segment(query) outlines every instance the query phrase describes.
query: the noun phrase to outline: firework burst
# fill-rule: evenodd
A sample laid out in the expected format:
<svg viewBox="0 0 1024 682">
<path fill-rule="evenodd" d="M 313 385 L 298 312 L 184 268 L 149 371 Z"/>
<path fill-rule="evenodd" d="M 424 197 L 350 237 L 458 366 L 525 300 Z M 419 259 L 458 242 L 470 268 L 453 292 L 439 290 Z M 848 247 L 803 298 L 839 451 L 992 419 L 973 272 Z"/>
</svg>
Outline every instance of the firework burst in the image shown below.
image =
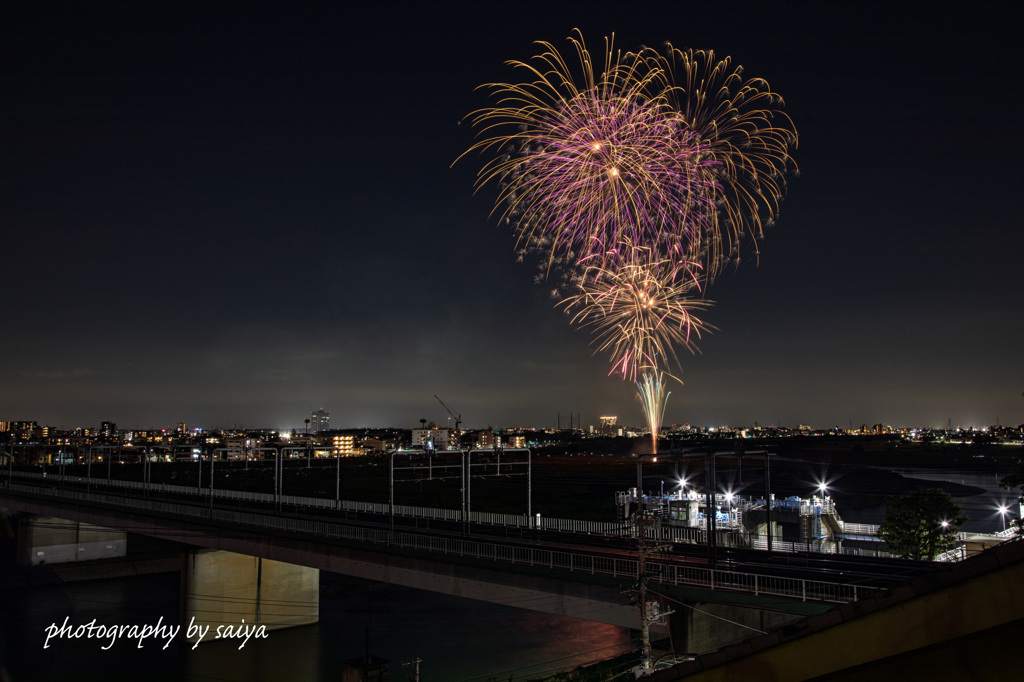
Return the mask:
<svg viewBox="0 0 1024 682">
<path fill-rule="evenodd" d="M 693 314 L 709 306 L 702 293 L 728 261 L 738 260 L 743 237 L 759 238 L 778 213 L 785 190 L 784 174 L 797 170 L 788 151 L 798 143 L 794 125 L 782 109 L 783 101 L 761 78 L 744 78 L 741 68 L 709 51 L 679 50 L 667 43 L 664 53 L 647 48 L 623 54 L 606 38 L 602 67 L 598 69 L 578 30 L 568 41 L 577 59 L 565 59 L 551 43 L 539 42 L 541 53 L 528 62 L 507 62 L 528 76 L 524 82 L 488 84 L 496 104 L 470 115 L 481 139 L 467 150 L 495 155 L 478 173 L 476 188 L 496 183 L 499 195 L 494 210 L 515 229 L 521 257 L 534 251 L 543 255 L 543 280 L 556 276 L 555 296 L 575 325 L 593 332 L 598 351 L 611 355 L 612 372 L 636 384 L 655 444 L 669 393 L 664 388 L 665 367 L 678 362 L 676 348 L 694 350 L 702 332 L 711 330 Z"/>
<path fill-rule="evenodd" d="M 606 41 L 604 71 L 595 75 L 592 59 L 581 38 L 570 40 L 580 60 L 578 75 L 551 44 L 540 43 L 546 50 L 532 63 L 510 62 L 536 79 L 524 84 L 490 84 L 498 100 L 496 106 L 476 112 L 472 118 L 485 137 L 469 150 L 499 152 L 478 174 L 478 188 L 494 181 L 499 187 L 498 206 L 505 205 L 503 217 L 515 226 L 521 246 L 546 252 L 551 263 L 567 252 L 583 260 L 618 253 L 614 247 L 623 242 L 648 244 L 680 260 L 691 260 L 704 246 L 700 241 L 713 223 L 717 163 L 667 97 L 654 93 L 658 76 L 624 64 Z M 633 60 L 636 66 L 645 66 L 644 60 Z"/>
<path fill-rule="evenodd" d="M 700 268 L 696 263 L 680 262 L 661 256 L 652 248 L 625 246 L 614 257 L 618 267 L 610 268 L 596 265 L 584 268 L 574 282 L 575 292 L 561 302 L 574 324 L 593 331 L 598 352 L 608 352 L 612 360 L 612 373 L 618 373 L 625 379 L 636 382 L 639 372 L 665 366 L 671 360 L 679 363 L 675 350 L 679 347 L 694 351 L 701 333 L 712 329 L 693 314 L 712 305 L 701 297 Z"/>
<path fill-rule="evenodd" d="M 798 171 L 789 151 L 797 146 L 798 138 L 793 122 L 782 109 L 784 101 L 762 78 L 745 78 L 742 66 L 733 65 L 730 57 L 718 58 L 713 51 L 677 49 L 667 42 L 662 53 L 647 47 L 623 58 L 635 72 L 649 74 L 645 84 L 655 96 L 666 99 L 683 118 L 687 135 L 695 135 L 702 149 L 715 162 L 707 166 L 715 175 L 715 181 L 701 185 L 709 192 L 705 200 L 718 208 L 708 216 L 706 274 L 712 278 L 724 262 L 739 255 L 741 241 L 745 235 L 753 236 L 755 253 L 765 225 L 770 225 L 778 215 L 785 190 L 785 173 Z"/>
</svg>

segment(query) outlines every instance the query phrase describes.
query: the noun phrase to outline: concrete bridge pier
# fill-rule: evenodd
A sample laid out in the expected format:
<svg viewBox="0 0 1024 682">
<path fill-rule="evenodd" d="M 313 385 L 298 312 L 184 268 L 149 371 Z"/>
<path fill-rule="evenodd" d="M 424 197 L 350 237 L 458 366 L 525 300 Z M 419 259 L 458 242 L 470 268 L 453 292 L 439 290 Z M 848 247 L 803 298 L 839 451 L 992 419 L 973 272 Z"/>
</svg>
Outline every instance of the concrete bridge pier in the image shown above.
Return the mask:
<svg viewBox="0 0 1024 682">
<path fill-rule="evenodd" d="M 23 565 L 33 565 L 52 564 L 122 557 L 126 554 L 127 532 L 55 517 L 23 513 L 20 517 L 18 536 L 18 562 Z"/>
<path fill-rule="evenodd" d="M 803 616 L 794 614 L 774 612 L 743 606 L 703 602 L 674 601 L 668 604 L 673 612 L 669 617 L 668 631 L 675 652 L 696 654 L 707 653 L 800 620 Z"/>
<path fill-rule="evenodd" d="M 254 633 L 261 625 L 265 631 L 316 623 L 319 618 L 319 569 L 220 550 L 190 549 L 183 556 L 181 600 L 181 629 L 191 643 L 226 637 L 241 638 L 241 633 Z"/>
</svg>

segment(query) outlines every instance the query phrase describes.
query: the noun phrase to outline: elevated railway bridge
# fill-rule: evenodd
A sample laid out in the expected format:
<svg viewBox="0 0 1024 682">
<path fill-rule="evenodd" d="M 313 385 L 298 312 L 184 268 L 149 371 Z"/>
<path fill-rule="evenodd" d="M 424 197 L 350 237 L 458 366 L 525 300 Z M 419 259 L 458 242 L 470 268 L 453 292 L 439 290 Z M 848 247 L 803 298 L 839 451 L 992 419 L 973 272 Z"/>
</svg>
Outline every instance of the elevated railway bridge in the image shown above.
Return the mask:
<svg viewBox="0 0 1024 682">
<path fill-rule="evenodd" d="M 636 528 L 629 524 L 534 517 L 453 510 L 287 496 L 275 501 L 273 495 L 221 489 L 209 497 L 198 494 L 194 487 L 119 481 L 90 483 L 88 491 L 78 482 L 22 474 L 9 481 L 0 492 L 0 501 L 10 508 L 82 521 L 176 540 L 188 545 L 223 548 L 329 570 L 339 568 L 332 558 L 356 550 L 386 556 L 388 565 L 400 565 L 397 555 L 455 565 L 470 562 L 497 572 L 536 573 L 567 583 L 602 583 L 614 586 L 616 594 L 640 577 Z M 684 598 L 759 605 L 775 610 L 804 613 L 855 600 L 929 571 L 932 564 L 880 558 L 793 552 L 767 552 L 718 546 L 711 557 L 701 542 L 701 529 L 665 527 L 644 532 L 648 546 L 643 578 Z M 323 550 L 288 551 L 289 542 L 323 546 Z M 386 571 L 374 579 L 388 580 Z M 245 543 L 234 541 L 244 536 L 251 539 Z"/>
</svg>

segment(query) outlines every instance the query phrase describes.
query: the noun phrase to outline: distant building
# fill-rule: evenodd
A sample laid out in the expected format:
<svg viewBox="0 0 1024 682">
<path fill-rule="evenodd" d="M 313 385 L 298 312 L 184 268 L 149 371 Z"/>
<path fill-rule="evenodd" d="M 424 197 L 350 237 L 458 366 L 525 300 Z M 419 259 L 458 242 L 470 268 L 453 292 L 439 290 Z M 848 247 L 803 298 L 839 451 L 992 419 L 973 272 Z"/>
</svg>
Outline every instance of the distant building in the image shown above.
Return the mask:
<svg viewBox="0 0 1024 682">
<path fill-rule="evenodd" d="M 330 413 L 321 408 L 311 413 L 310 424 L 311 433 L 317 433 L 329 430 Z"/>
<path fill-rule="evenodd" d="M 454 430 L 446 428 L 439 428 L 435 426 L 434 428 L 418 429 L 411 430 L 411 444 L 413 448 L 421 447 L 427 450 L 448 450 L 454 447 L 457 448 L 458 444 L 453 437 Z"/>
<path fill-rule="evenodd" d="M 333 454 L 337 456 L 356 456 L 362 454 L 362 449 L 355 446 L 355 436 L 348 434 L 332 435 Z"/>
<path fill-rule="evenodd" d="M 264 443 L 262 439 L 240 434 L 224 438 L 221 443 L 222 447 L 215 449 L 215 456 L 218 459 L 235 460 L 245 460 L 257 458 L 257 454 Z"/>
<path fill-rule="evenodd" d="M 364 438 L 362 441 L 362 448 L 363 453 L 385 453 L 389 448 L 389 443 L 383 439 L 377 438 Z"/>
<path fill-rule="evenodd" d="M 601 430 L 602 434 L 613 434 L 616 432 L 617 416 L 600 416 L 601 426 Z"/>
<path fill-rule="evenodd" d="M 106 441 L 112 441 L 116 439 L 117 435 L 117 428 L 115 423 L 110 421 L 103 421 L 100 426 L 99 433 L 100 438 Z"/>
<path fill-rule="evenodd" d="M 496 448 L 501 446 L 501 439 L 500 432 L 496 429 L 485 429 L 478 433 L 477 447 L 481 449 Z"/>
</svg>

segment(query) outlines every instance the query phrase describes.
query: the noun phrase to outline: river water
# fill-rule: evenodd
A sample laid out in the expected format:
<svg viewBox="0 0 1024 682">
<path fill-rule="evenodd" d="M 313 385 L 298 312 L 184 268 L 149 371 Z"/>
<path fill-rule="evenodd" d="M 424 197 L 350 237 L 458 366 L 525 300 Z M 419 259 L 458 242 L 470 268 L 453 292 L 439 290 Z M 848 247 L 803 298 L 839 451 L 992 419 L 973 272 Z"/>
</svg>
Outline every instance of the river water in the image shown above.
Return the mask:
<svg viewBox="0 0 1024 682">
<path fill-rule="evenodd" d="M 1007 490 L 1000 487 L 1000 480 L 1012 472 L 984 472 L 953 470 L 887 467 L 886 470 L 897 473 L 905 477 L 938 482 L 943 481 L 982 488 L 983 492 L 970 496 L 953 498 L 962 507 L 970 519 L 961 529 L 966 532 L 987 533 L 999 532 L 1003 527 L 1003 519 L 998 510 L 1001 505 L 1009 508 L 1006 517 L 1007 524 L 1019 515 L 1017 490 Z M 881 524 L 885 517 L 885 506 L 880 506 L 858 508 L 838 509 L 840 515 L 844 521 L 871 524 Z"/>
<path fill-rule="evenodd" d="M 421 681 L 504 680 L 521 681 L 611 657 L 637 648 L 636 633 L 627 629 L 339 576 L 323 574 L 319 624 L 269 632 L 265 639 L 231 640 L 204 642 L 193 650 L 182 633 L 164 650 L 164 640 L 146 639 L 142 649 L 130 638 L 118 639 L 108 651 L 110 640 L 53 638 L 45 650 L 46 628 L 70 618 L 70 624 L 131 625 L 178 623 L 179 574 L 173 573 L 120 579 L 37 586 L 23 589 L 0 589 L 0 659 L 13 680 L 99 680 L 122 679 L 210 681 L 340 680 L 343 661 L 365 655 L 368 624 L 371 654 L 390 660 L 390 681 L 413 680 L 413 667 L 400 664 L 420 658 Z"/>
</svg>

